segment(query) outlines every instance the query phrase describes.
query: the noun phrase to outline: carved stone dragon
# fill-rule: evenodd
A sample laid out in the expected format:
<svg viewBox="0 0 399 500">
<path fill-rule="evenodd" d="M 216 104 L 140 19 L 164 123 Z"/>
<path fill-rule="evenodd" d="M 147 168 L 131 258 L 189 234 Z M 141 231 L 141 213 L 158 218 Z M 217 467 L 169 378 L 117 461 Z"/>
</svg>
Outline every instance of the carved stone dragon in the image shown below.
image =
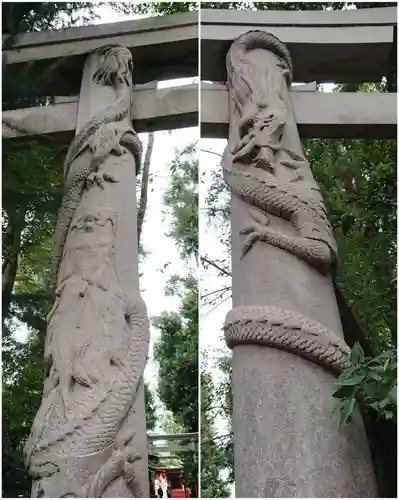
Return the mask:
<svg viewBox="0 0 399 500">
<path fill-rule="evenodd" d="M 227 57 L 228 84 L 230 96 L 230 114 L 241 116 L 239 124 L 231 124 L 229 143 L 225 150 L 222 164 L 226 183 L 235 195 L 264 212 L 264 215 L 252 214 L 254 222 L 241 232 L 248 235 L 243 248 L 243 256 L 247 253 L 256 241 L 260 240 L 290 252 L 309 263 L 323 273 L 327 273 L 337 254 L 333 235 L 318 187 L 311 176 L 302 173 L 309 167 L 301 152 L 284 147 L 281 143 L 287 118 L 287 87 L 291 82 L 292 63 L 290 55 L 284 44 L 271 34 L 260 31 L 251 31 L 241 36 L 232 44 Z M 278 63 L 264 71 L 249 61 L 248 53 L 256 49 L 265 49 L 274 53 Z M 267 227 L 269 220 L 265 213 L 276 215 L 289 221 L 299 235 L 287 235 Z M 281 167 L 286 167 L 295 173 L 292 180 L 278 179 L 278 172 Z"/>
<path fill-rule="evenodd" d="M 232 348 L 236 345 L 248 343 L 261 345 L 283 349 L 293 353 L 298 354 L 337 373 L 350 366 L 349 355 L 349 349 L 343 341 L 333 332 L 317 321 L 293 311 L 289 311 L 270 306 L 241 306 L 235 308 L 228 313 L 224 326 L 225 337 L 228 347 Z"/>
<path fill-rule="evenodd" d="M 57 284 L 55 302 L 47 318 L 48 327 L 45 346 L 45 356 L 51 363 L 50 372 L 45 384 L 42 403 L 25 447 L 25 462 L 36 483 L 36 496 L 57 497 L 101 497 L 111 483 L 122 476 L 129 485 L 134 479 L 134 463 L 141 458 L 132 447 L 134 432 L 119 433 L 136 398 L 148 357 L 149 341 L 149 325 L 145 305 L 137 289 L 131 297 L 122 287 L 116 267 L 115 241 L 117 233 L 118 214 L 105 205 L 90 209 L 81 205 L 83 193 L 96 183 L 104 190 L 103 181 L 117 182 L 114 176 L 100 169 L 111 153 L 124 154 L 124 146 L 135 156 L 137 170 L 140 166 L 141 145 L 133 129 L 117 124 L 129 113 L 132 65 L 130 51 L 120 47 L 103 48 L 104 64 L 94 77 L 115 86 L 118 97 L 117 101 L 85 125 L 70 147 L 65 164 L 66 190 L 58 220 L 52 284 Z M 72 322 L 65 322 L 71 311 L 77 311 Z"/>
<path fill-rule="evenodd" d="M 230 102 L 230 123 L 229 142 L 225 150 L 222 163 L 224 178 L 232 193 L 256 209 L 248 212 L 252 221 L 239 232 L 246 236 L 242 248 L 242 259 L 257 241 L 262 241 L 293 254 L 323 274 L 327 274 L 337 258 L 336 244 L 319 189 L 311 174 L 309 165 L 302 153 L 299 141 L 297 146 L 290 147 L 286 129 L 290 104 L 288 90 L 292 80 L 292 63 L 290 53 L 283 43 L 270 33 L 259 31 L 250 31 L 237 38 L 231 46 L 226 59 Z M 231 348 L 239 344 L 260 344 L 287 350 L 305 357 L 336 372 L 349 366 L 348 347 L 337 335 L 318 322 L 293 311 L 288 311 L 274 307 L 245 305 L 233 308 L 226 317 L 224 328 L 226 343 Z M 289 221 L 292 229 L 289 234 L 271 227 L 269 214 Z M 251 59 L 250 52 L 262 49 L 262 59 L 258 58 L 258 64 Z"/>
<path fill-rule="evenodd" d="M 83 375 L 91 372 L 91 366 L 79 369 L 73 364 L 65 378 L 61 379 L 60 356 L 67 357 L 66 347 L 62 340 L 63 330 L 58 332 L 58 336 L 51 339 L 46 353 L 52 360 L 53 366 L 58 375 L 48 396 L 49 400 L 44 414 L 39 412 L 33 426 L 33 430 L 25 448 L 26 462 L 29 467 L 29 473 L 35 478 L 44 478 L 60 472 L 60 478 L 57 482 L 57 493 L 64 488 L 64 495 L 79 497 L 99 497 L 114 478 L 129 472 L 129 466 L 140 458 L 129 445 L 133 437 L 133 433 L 114 440 L 120 427 L 135 399 L 142 377 L 148 356 L 149 336 L 149 327 L 145 305 L 139 296 L 128 301 L 121 291 L 117 296 L 122 314 L 118 323 L 114 320 L 112 324 L 114 329 L 125 329 L 127 341 L 125 345 L 114 352 L 109 348 L 109 363 L 118 369 L 115 380 L 106 387 L 104 380 L 98 379 L 94 382 L 92 378 Z M 81 384 L 94 389 L 80 401 L 74 402 L 73 407 L 82 407 L 81 415 L 76 418 L 67 417 L 60 427 L 48 431 L 49 418 L 55 411 L 50 401 L 57 400 L 57 388 L 62 392 L 60 385 L 65 384 L 67 390 L 71 379 L 78 380 Z M 69 459 L 75 462 L 80 459 L 84 461 L 85 457 L 89 457 L 89 463 L 93 470 L 93 475 L 83 488 L 69 482 L 61 483 L 64 478 L 68 478 Z M 90 462 L 92 455 L 98 455 L 102 462 L 98 471 Z M 108 292 L 115 293 L 115 290 L 102 290 L 104 301 L 110 301 Z M 46 496 L 56 496 L 49 491 L 45 488 Z M 78 360 L 82 366 L 91 360 Z M 66 287 L 75 287 L 74 283 L 65 283 Z M 78 327 L 71 325 L 69 331 Z M 63 407 L 68 409 L 68 400 Z M 96 291 L 86 291 L 87 295 Z M 96 341 L 104 342 L 103 338 Z M 82 318 L 76 317 L 77 322 Z M 101 303 L 97 298 L 97 304 Z"/>
<path fill-rule="evenodd" d="M 62 257 L 64 245 L 73 216 L 83 193 L 84 189 L 95 182 L 103 189 L 104 181 L 113 182 L 119 181 L 111 174 L 98 172 L 99 167 L 107 156 L 112 153 L 119 155 L 126 153 L 124 147 L 134 155 L 137 173 L 141 166 L 142 145 L 136 133 L 131 126 L 127 127 L 119 124 L 126 116 L 130 116 L 133 62 L 130 51 L 123 47 L 108 46 L 99 49 L 104 58 L 102 67 L 93 76 L 93 80 L 99 84 L 114 86 L 117 98 L 115 102 L 99 113 L 86 123 L 75 137 L 68 150 L 64 164 L 65 187 L 54 238 L 54 245 L 52 271 L 50 282 L 51 288 L 55 290 L 59 264 Z M 87 150 L 92 151 L 91 155 L 82 155 Z"/>
</svg>

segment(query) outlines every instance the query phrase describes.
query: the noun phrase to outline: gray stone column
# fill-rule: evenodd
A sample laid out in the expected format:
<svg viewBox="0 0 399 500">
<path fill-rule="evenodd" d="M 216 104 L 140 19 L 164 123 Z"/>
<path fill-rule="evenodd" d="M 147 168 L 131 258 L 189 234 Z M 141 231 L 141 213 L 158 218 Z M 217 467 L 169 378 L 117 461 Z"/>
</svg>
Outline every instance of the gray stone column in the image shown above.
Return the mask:
<svg viewBox="0 0 399 500">
<path fill-rule="evenodd" d="M 288 91 L 292 76 L 291 56 L 285 46 L 271 34 L 252 30 L 235 40 L 227 55 L 230 119 L 229 142 L 223 157 L 224 178 L 231 189 L 233 308 L 227 316 L 224 328 L 227 343 L 233 350 L 233 382 L 236 497 L 372 497 L 376 495 L 374 475 L 363 425 L 358 412 L 353 422 L 340 430 L 329 414 L 335 402 L 332 398 L 334 375 L 348 365 L 348 349 L 344 342 L 329 270 L 336 259 L 336 247 L 321 196 L 302 151 Z"/>
<path fill-rule="evenodd" d="M 147 359 L 149 342 L 149 327 L 145 304 L 140 296 L 138 279 L 135 180 L 136 171 L 140 168 L 141 144 L 131 125 L 132 56 L 127 48 L 111 46 L 95 51 L 87 60 L 83 73 L 77 124 L 77 134 L 68 151 L 64 166 L 65 189 L 55 234 L 52 285 L 56 299 L 47 319 L 48 325 L 45 346 L 45 355 L 49 362 L 50 370 L 44 386 L 42 402 L 25 449 L 26 463 L 34 480 L 31 497 L 149 497 L 148 462 L 143 383 L 142 378 Z"/>
</svg>

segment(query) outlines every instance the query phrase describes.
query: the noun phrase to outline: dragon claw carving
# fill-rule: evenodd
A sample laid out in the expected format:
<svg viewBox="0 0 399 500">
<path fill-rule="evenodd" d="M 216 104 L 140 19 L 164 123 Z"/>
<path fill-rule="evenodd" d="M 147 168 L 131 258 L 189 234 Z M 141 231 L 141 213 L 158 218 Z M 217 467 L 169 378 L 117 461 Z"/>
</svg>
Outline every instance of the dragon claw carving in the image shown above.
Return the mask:
<svg viewBox="0 0 399 500">
<path fill-rule="evenodd" d="M 104 183 L 105 181 L 113 183 L 117 183 L 119 181 L 113 175 L 105 172 L 91 172 L 93 173 L 89 174 L 86 180 L 86 185 L 89 190 L 94 184 L 95 184 L 99 186 L 103 191 L 104 189 Z"/>
<path fill-rule="evenodd" d="M 286 91 L 291 82 L 292 63 L 290 54 L 284 44 L 271 34 L 259 31 L 251 31 L 239 37 L 231 46 L 227 56 L 227 66 L 230 107 L 234 112 L 230 127 L 230 139 L 222 161 L 224 178 L 233 193 L 244 201 L 263 211 L 287 220 L 298 233 L 295 237 L 284 233 L 279 229 L 270 228 L 268 220 L 253 215 L 254 222 L 241 230 L 240 235 L 247 235 L 243 245 L 241 258 L 247 254 L 257 241 L 262 241 L 291 253 L 325 274 L 336 260 L 336 244 L 325 211 L 323 200 L 309 170 L 309 165 L 300 147 L 289 148 L 290 131 L 286 127 L 290 103 Z M 275 53 L 276 61 L 260 71 L 257 64 L 253 64 L 246 54 L 256 47 Z M 279 174 L 285 166 L 284 176 Z"/>
<path fill-rule="evenodd" d="M 103 159 L 111 153 L 121 157 L 126 151 L 121 145 L 120 142 L 122 135 L 127 131 L 113 123 L 108 124 L 102 124 L 95 134 L 92 137 L 90 141 L 90 146 L 93 152 L 93 162 L 103 161 Z"/>
<path fill-rule="evenodd" d="M 110 357 L 110 364 L 114 365 L 119 368 L 119 370 L 123 372 L 124 374 L 128 375 L 127 370 L 126 362 L 124 361 L 120 355 L 116 354 L 112 354 Z"/>
<path fill-rule="evenodd" d="M 86 488 L 84 496 L 89 498 L 100 497 L 107 487 L 113 481 L 121 476 L 129 487 L 135 478 L 135 463 L 143 458 L 137 453 L 133 447 L 129 445 L 136 433 L 130 433 L 129 439 L 117 438 L 114 443 L 112 453 L 110 457 L 96 473 Z"/>
<path fill-rule="evenodd" d="M 242 249 L 241 258 L 245 256 L 253 246 L 255 242 L 261 240 L 262 236 L 265 232 L 265 227 L 269 225 L 270 221 L 269 217 L 263 213 L 255 213 L 250 210 L 249 215 L 255 220 L 244 228 L 239 231 L 239 235 L 247 235 L 247 238 L 244 240 Z"/>
<path fill-rule="evenodd" d="M 265 170 L 269 169 L 274 172 L 273 164 L 274 152 L 270 146 L 271 142 L 269 137 L 259 131 L 252 131 L 242 138 L 234 150 L 233 159 L 234 162 L 241 162 L 245 163 L 252 162 L 257 162 L 257 167 Z"/>
<path fill-rule="evenodd" d="M 142 457 L 138 454 L 132 451 L 127 454 L 122 473 L 122 475 L 126 483 L 129 487 L 131 487 L 131 483 L 134 481 L 136 474 L 135 475 L 136 470 L 135 463 L 136 462 L 142 459 Z"/>
</svg>

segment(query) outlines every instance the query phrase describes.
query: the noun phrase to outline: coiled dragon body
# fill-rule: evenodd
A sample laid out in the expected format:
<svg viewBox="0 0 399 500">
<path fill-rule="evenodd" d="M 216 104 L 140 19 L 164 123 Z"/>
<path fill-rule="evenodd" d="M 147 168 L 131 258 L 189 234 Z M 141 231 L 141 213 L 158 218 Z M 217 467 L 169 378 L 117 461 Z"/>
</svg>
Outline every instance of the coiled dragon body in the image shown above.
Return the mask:
<svg viewBox="0 0 399 500">
<path fill-rule="evenodd" d="M 50 281 L 50 288 L 54 291 L 56 287 L 58 269 L 61 260 L 66 239 L 70 225 L 85 188 L 88 182 L 95 182 L 102 188 L 103 181 L 117 182 L 114 176 L 108 173 L 101 175 L 96 174 L 100 166 L 111 153 L 122 155 L 125 151 L 122 146 L 127 148 L 134 156 L 137 174 L 141 166 L 142 146 L 136 133 L 131 126 L 121 125 L 122 121 L 130 115 L 131 101 L 131 84 L 132 58 L 129 50 L 121 47 L 106 47 L 100 50 L 104 55 L 104 61 L 102 66 L 93 76 L 94 81 L 105 85 L 114 86 L 117 98 L 110 106 L 99 112 L 85 124 L 75 137 L 68 150 L 64 164 L 65 187 L 56 227 L 54 239 L 52 270 Z M 87 149 L 91 149 L 93 154 L 85 157 L 82 153 Z"/>
<path fill-rule="evenodd" d="M 327 274 L 337 257 L 336 245 L 320 192 L 311 175 L 308 163 L 302 154 L 300 146 L 293 149 L 286 147 L 283 140 L 288 117 L 289 98 L 288 89 L 292 80 L 292 64 L 291 57 L 285 45 L 269 33 L 258 31 L 249 31 L 234 41 L 227 55 L 227 67 L 230 102 L 230 124 L 229 143 L 225 150 L 222 162 L 224 178 L 234 195 L 258 210 L 249 212 L 252 221 L 239 232 L 247 236 L 242 247 L 242 258 L 251 249 L 256 241 L 262 241 L 293 254 L 323 274 Z M 297 312 L 266 305 L 241 305 L 228 312 L 224 327 L 226 344 L 231 348 L 241 344 L 256 344 L 282 349 L 298 354 L 338 373 L 349 366 L 348 348 L 341 338 L 322 324 Z M 270 219 L 267 213 L 290 222 L 291 227 L 285 232 L 269 227 Z M 262 62 L 255 64 L 248 53 L 257 49 L 269 50 L 262 58 Z M 287 167 L 288 171 L 281 175 L 282 167 Z M 266 57 L 268 64 L 263 64 Z"/>
<path fill-rule="evenodd" d="M 240 117 L 239 123 L 230 125 L 230 141 L 225 151 L 222 163 L 225 181 L 235 195 L 264 212 L 284 218 L 292 224 L 298 235 L 287 235 L 267 227 L 269 221 L 266 215 L 251 214 L 255 222 L 240 232 L 249 235 L 243 246 L 243 256 L 251 248 L 256 241 L 263 241 L 283 249 L 292 253 L 323 273 L 327 273 L 336 259 L 336 246 L 321 195 L 315 182 L 310 178 L 304 179 L 300 172 L 292 181 L 279 179 L 275 174 L 280 164 L 296 171 L 300 170 L 300 166 L 306 164 L 306 160 L 300 151 L 293 151 L 282 146 L 280 142 L 285 127 L 287 116 L 287 105 L 284 99 L 284 88 L 291 83 L 292 64 L 290 55 L 284 44 L 271 34 L 259 31 L 251 31 L 239 37 L 232 45 L 227 56 L 228 83 L 230 96 L 230 113 Z M 266 73 L 253 64 L 248 57 L 248 52 L 259 48 L 269 50 L 277 56 L 278 63 Z M 288 155 L 288 160 L 281 160 L 281 153 Z"/>
<path fill-rule="evenodd" d="M 149 326 L 145 305 L 138 290 L 128 297 L 118 274 L 116 246 L 118 214 L 105 207 L 86 209 L 75 217 L 84 189 L 90 187 L 88 181 L 95 182 L 104 189 L 103 181 L 119 182 L 111 173 L 99 172 L 98 168 L 111 153 L 124 154 L 123 145 L 135 156 L 137 170 L 140 166 L 141 145 L 136 134 L 130 126 L 122 123 L 130 112 L 132 59 L 130 51 L 122 47 L 107 47 L 102 50 L 105 60 L 93 79 L 115 87 L 118 99 L 104 111 L 99 113 L 85 125 L 70 146 L 64 165 L 66 187 L 56 229 L 52 284 L 57 286 L 55 303 L 47 318 L 48 326 L 45 351 L 52 364 L 43 394 L 43 400 L 25 448 L 25 461 L 30 473 L 36 480 L 37 496 L 99 497 L 113 480 L 126 473 L 128 466 L 140 458 L 130 446 L 134 433 L 119 440 L 119 431 L 135 401 L 147 360 L 149 344 Z M 85 389 L 77 393 L 72 392 L 75 382 Z M 72 236 L 64 255 L 64 248 L 69 232 Z M 90 365 L 97 362 L 100 366 L 98 370 L 92 370 Z M 72 314 L 73 320 L 69 324 L 64 320 Z M 93 155 L 82 153 L 87 149 L 92 149 Z M 65 264 L 60 268 L 61 258 Z M 119 337 L 113 338 L 115 330 Z"/>
</svg>

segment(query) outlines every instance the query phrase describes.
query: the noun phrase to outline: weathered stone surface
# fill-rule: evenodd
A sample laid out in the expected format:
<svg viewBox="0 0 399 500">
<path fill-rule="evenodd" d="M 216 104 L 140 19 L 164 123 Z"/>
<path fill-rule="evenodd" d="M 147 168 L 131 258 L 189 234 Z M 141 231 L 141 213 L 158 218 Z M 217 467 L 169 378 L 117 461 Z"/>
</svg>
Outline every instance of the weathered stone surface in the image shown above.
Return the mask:
<svg viewBox="0 0 399 500">
<path fill-rule="evenodd" d="M 233 310 L 225 320 L 226 341 L 233 346 L 233 373 L 236 497 L 367 497 L 376 495 L 373 471 L 362 421 L 358 414 L 350 425 L 341 431 L 330 415 L 333 404 L 333 371 L 340 371 L 348 361 L 347 355 L 329 271 L 336 258 L 335 242 L 318 188 L 302 151 L 287 87 L 291 80 L 291 62 L 289 54 L 279 40 L 263 32 L 251 32 L 234 41 L 227 58 L 230 98 L 230 134 L 223 160 L 224 177 L 232 192 L 232 240 Z M 235 331 L 231 331 L 232 318 L 236 321 Z M 313 350 L 315 342 L 322 343 Z"/>
<path fill-rule="evenodd" d="M 309 91 L 302 91 L 305 85 L 291 87 L 289 93 L 298 129 L 301 138 L 368 138 L 373 139 L 397 137 L 397 94 L 389 93 L 334 92 L 328 93 Z M 201 138 L 226 138 L 228 134 L 229 121 L 228 90 L 225 84 L 212 84 L 201 82 Z"/>
<path fill-rule="evenodd" d="M 390 57 L 396 43 L 394 29 L 397 24 L 397 7 L 337 11 L 265 11 L 201 10 L 201 54 L 212 54 L 212 57 L 201 57 L 201 79 L 221 82 L 226 80 L 226 71 L 223 63 L 226 52 L 233 41 L 243 33 L 255 29 L 270 32 L 286 44 L 291 53 L 295 67 L 295 82 L 307 82 L 316 80 L 320 82 L 345 82 L 380 81 L 383 76 L 389 74 L 391 62 Z"/>
<path fill-rule="evenodd" d="M 372 468 L 369 461 L 369 452 L 361 418 L 357 412 L 353 423 L 339 430 L 328 414 L 334 403 L 332 396 L 334 376 L 324 369 L 288 352 L 250 345 L 234 347 L 233 361 L 234 411 L 233 424 L 236 447 L 235 452 L 236 497 L 274 498 L 323 498 L 352 497 L 361 498 L 377 496 Z"/>
<path fill-rule="evenodd" d="M 53 267 L 54 305 L 47 318 L 48 324 L 44 353 L 50 364 L 50 371 L 45 383 L 42 402 L 25 449 L 26 463 L 34 480 L 32 497 L 147 497 L 149 489 L 144 404 L 142 378 L 148 354 L 149 328 L 145 305 L 140 295 L 138 282 L 135 204 L 135 170 L 140 167 L 140 143 L 131 125 L 130 112 L 132 57 L 129 51 L 121 47 L 107 47 L 90 56 L 84 70 L 76 136 L 68 152 L 64 167 L 66 188 L 57 224 Z"/>
<path fill-rule="evenodd" d="M 70 95 L 79 92 L 82 69 L 87 55 L 98 47 L 109 45 L 125 46 L 131 50 L 135 61 L 135 83 L 144 83 L 155 80 L 164 80 L 187 77 L 194 77 L 198 75 L 198 11 L 141 19 L 84 27 L 75 27 L 56 30 L 26 33 L 22 33 L 15 38 L 11 47 L 3 50 L 3 62 L 9 65 L 8 70 L 16 77 L 24 73 L 29 64 L 29 75 L 32 79 L 46 71 L 52 77 L 47 79 L 48 85 L 44 82 L 33 90 L 39 95 L 53 95 L 54 87 L 60 95 Z M 5 43 L 8 35 L 4 35 L 2 43 Z"/>
<path fill-rule="evenodd" d="M 397 95 L 386 93 L 327 93 L 315 92 L 306 85 L 291 87 L 290 96 L 299 132 L 302 138 L 397 138 Z M 135 128 L 139 133 L 163 129 L 174 129 L 198 125 L 198 84 L 191 84 L 186 86 L 155 90 L 144 86 L 135 86 L 133 90 L 132 114 Z M 2 134 L 5 139 L 44 134 L 49 135 L 63 143 L 69 144 L 76 126 L 78 98 L 60 97 L 55 105 L 6 111 L 2 114 Z M 201 138 L 225 138 L 228 134 L 229 119 L 228 104 L 228 91 L 226 85 L 201 82 Z"/>
<path fill-rule="evenodd" d="M 183 128 L 198 125 L 198 85 L 194 84 L 164 89 L 155 89 L 156 81 L 150 85 L 134 86 L 133 91 L 132 114 L 134 121 L 134 125 L 137 132 L 144 132 L 169 129 Z M 65 96 L 57 98 L 58 102 L 53 105 L 5 111 L 2 116 L 2 130 L 3 138 L 12 138 L 44 134 L 49 135 L 63 143 L 69 144 L 73 138 L 76 125 L 79 97 L 69 97 Z"/>
</svg>

